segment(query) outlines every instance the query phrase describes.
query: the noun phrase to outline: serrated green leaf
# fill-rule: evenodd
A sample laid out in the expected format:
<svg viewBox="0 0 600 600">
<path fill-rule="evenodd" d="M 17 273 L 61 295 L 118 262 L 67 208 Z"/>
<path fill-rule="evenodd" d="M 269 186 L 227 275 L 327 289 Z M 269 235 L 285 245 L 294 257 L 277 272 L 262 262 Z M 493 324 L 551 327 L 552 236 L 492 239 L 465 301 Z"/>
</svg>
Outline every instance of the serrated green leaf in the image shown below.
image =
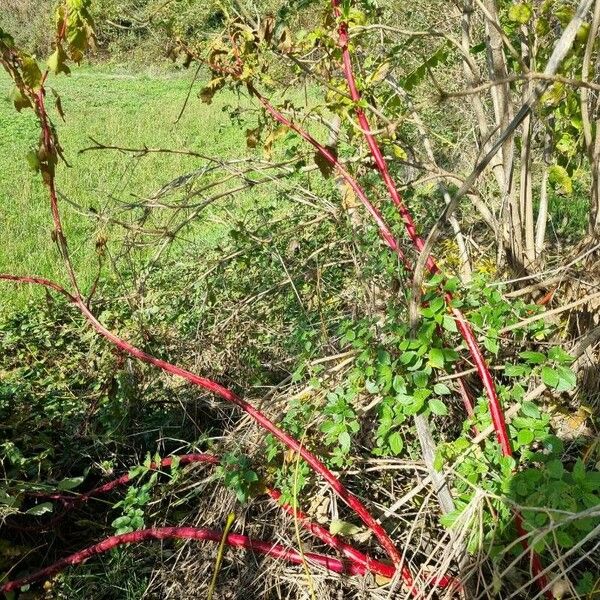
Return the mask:
<svg viewBox="0 0 600 600">
<path fill-rule="evenodd" d="M 524 401 L 521 406 L 521 411 L 528 417 L 537 419 L 540 417 L 540 413 L 539 409 L 533 402 L 529 401 Z"/>
<path fill-rule="evenodd" d="M 546 362 L 547 358 L 543 353 L 531 351 L 520 352 L 519 356 L 523 359 L 530 364 L 542 364 Z"/>
<path fill-rule="evenodd" d="M 344 431 L 339 434 L 338 439 L 339 444 L 343 452 L 348 452 L 350 448 L 351 444 L 351 439 L 349 433 L 346 431 Z"/>
<path fill-rule="evenodd" d="M 548 352 L 548 357 L 549 359 L 562 364 L 571 364 L 575 360 L 574 357 L 569 354 L 559 347 L 552 347 Z"/>
<path fill-rule="evenodd" d="M 504 372 L 506 376 L 513 377 L 519 377 L 523 376 L 528 375 L 530 371 L 530 367 L 527 365 L 518 364 L 516 365 L 509 364 L 505 366 Z"/>
<path fill-rule="evenodd" d="M 560 377 L 557 370 L 551 368 L 547 366 L 543 366 L 541 373 L 542 382 L 547 386 L 553 388 L 555 388 L 559 385 Z"/>
<path fill-rule="evenodd" d="M 428 360 L 430 365 L 435 368 L 442 369 L 444 366 L 444 354 L 442 350 L 438 348 L 431 348 L 428 354 Z"/>
<path fill-rule="evenodd" d="M 444 315 L 443 317 L 442 324 L 443 328 L 448 331 L 453 333 L 458 331 L 455 320 L 452 316 L 448 315 Z"/>
<path fill-rule="evenodd" d="M 406 152 L 402 147 L 397 144 L 393 144 L 392 147 L 393 152 L 394 156 L 400 160 L 405 161 L 409 158 Z"/>
<path fill-rule="evenodd" d="M 429 407 L 433 413 L 439 416 L 444 416 L 448 414 L 447 406 L 440 400 L 436 398 L 431 398 L 428 402 Z"/>
<path fill-rule="evenodd" d="M 563 366 L 558 366 L 556 370 L 559 379 L 558 383 L 556 387 L 557 391 L 567 391 L 576 388 L 577 379 L 574 372 L 568 368 Z"/>
</svg>

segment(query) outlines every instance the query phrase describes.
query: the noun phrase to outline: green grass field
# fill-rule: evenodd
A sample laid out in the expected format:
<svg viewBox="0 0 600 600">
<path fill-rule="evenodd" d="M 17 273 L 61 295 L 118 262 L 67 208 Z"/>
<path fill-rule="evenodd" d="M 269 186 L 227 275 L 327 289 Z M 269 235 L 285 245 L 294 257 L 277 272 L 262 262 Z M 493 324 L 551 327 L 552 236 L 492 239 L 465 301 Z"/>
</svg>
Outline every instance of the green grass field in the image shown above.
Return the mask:
<svg viewBox="0 0 600 600">
<path fill-rule="evenodd" d="M 90 137 L 107 144 L 137 147 L 187 148 L 222 158 L 246 156 L 245 128 L 231 121 L 224 107 L 236 101 L 233 92 L 222 91 L 208 107 L 195 97 L 202 81 L 197 82 L 183 117 L 174 125 L 187 94 L 192 73 L 130 74 L 98 67 L 74 69 L 72 76 L 53 78 L 51 85 L 61 96 L 67 122 L 61 122 L 50 93 L 48 101 L 70 168 L 60 164 L 57 176 L 58 190 L 81 205 L 101 212 L 138 197 L 145 197 L 159 189 L 167 182 L 202 165 L 202 159 L 179 155 L 155 154 L 137 160 L 114 151 L 96 151 L 79 154 L 79 150 L 91 145 Z M 39 176 L 30 169 L 26 160 L 27 151 L 37 143 L 38 131 L 35 117 L 30 109 L 18 114 L 7 97 L 12 85 L 4 73 L 0 77 L 0 228 L 3 234 L 0 249 L 0 272 L 35 274 L 66 282 L 57 249 L 51 239 L 52 226 L 47 195 Z M 62 202 L 65 229 L 77 271 L 84 287 L 92 281 L 96 273 L 95 243 L 97 223 Z M 214 224 L 208 210 L 193 230 L 194 239 L 202 243 L 213 244 L 227 231 L 225 225 Z M 252 204 L 269 192 L 265 187 L 236 198 L 236 206 Z M 32 291 L 7 291 L 3 285 L 0 296 L 4 303 L 24 300 Z M 117 244 L 109 234 L 109 242 Z"/>
</svg>

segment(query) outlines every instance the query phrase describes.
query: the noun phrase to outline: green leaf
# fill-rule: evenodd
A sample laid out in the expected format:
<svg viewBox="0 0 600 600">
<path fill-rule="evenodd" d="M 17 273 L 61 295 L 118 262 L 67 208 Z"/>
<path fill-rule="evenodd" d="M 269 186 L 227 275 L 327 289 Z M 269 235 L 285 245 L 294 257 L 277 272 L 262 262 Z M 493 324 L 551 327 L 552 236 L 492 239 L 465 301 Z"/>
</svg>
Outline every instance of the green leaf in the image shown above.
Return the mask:
<svg viewBox="0 0 600 600">
<path fill-rule="evenodd" d="M 497 354 L 499 350 L 499 345 L 498 340 L 496 336 L 489 336 L 489 335 L 484 338 L 483 342 L 486 349 L 493 354 Z"/>
<path fill-rule="evenodd" d="M 390 70 L 390 63 L 386 61 L 381 63 L 369 78 L 369 83 L 376 83 L 384 80 L 387 76 Z"/>
<path fill-rule="evenodd" d="M 144 465 L 138 465 L 134 467 L 128 472 L 128 476 L 130 480 L 137 478 L 138 476 L 147 472 L 149 468 Z"/>
<path fill-rule="evenodd" d="M 541 376 L 543 383 L 547 386 L 552 388 L 556 388 L 560 382 L 560 378 L 559 374 L 556 370 L 546 366 L 542 367 Z"/>
<path fill-rule="evenodd" d="M 451 390 L 444 384 L 442 383 L 438 383 L 434 385 L 434 392 L 438 395 L 447 395 L 451 394 Z"/>
<path fill-rule="evenodd" d="M 436 398 L 431 398 L 428 402 L 429 407 L 433 413 L 439 416 L 443 416 L 449 414 L 446 405 L 440 400 Z"/>
<path fill-rule="evenodd" d="M 519 356 L 524 359 L 527 363 L 536 365 L 538 364 L 542 364 L 546 362 L 547 358 L 543 353 L 530 351 L 520 352 Z"/>
<path fill-rule="evenodd" d="M 520 446 L 526 446 L 530 444 L 534 439 L 534 432 L 528 429 L 521 429 L 518 433 L 517 437 L 517 441 Z"/>
<path fill-rule="evenodd" d="M 368 393 L 373 394 L 373 395 L 378 393 L 379 389 L 377 383 L 371 380 L 367 379 L 365 382 L 365 387 Z"/>
<path fill-rule="evenodd" d="M 564 471 L 564 466 L 560 460 L 552 460 L 546 464 L 546 468 L 549 475 L 551 477 L 554 479 L 562 479 Z"/>
<path fill-rule="evenodd" d="M 440 472 L 442 469 L 445 462 L 445 456 L 443 451 L 441 447 L 438 447 L 434 458 L 433 467 L 435 471 Z"/>
<path fill-rule="evenodd" d="M 570 197 L 573 193 L 573 185 L 572 180 L 564 167 L 557 165 L 552 165 L 548 171 L 548 180 L 556 191 Z"/>
<path fill-rule="evenodd" d="M 548 357 L 549 359 L 562 364 L 570 364 L 575 360 L 574 357 L 569 354 L 559 347 L 551 347 L 548 353 Z"/>
<path fill-rule="evenodd" d="M 34 172 L 38 172 L 40 168 L 40 164 L 37 151 L 31 148 L 26 155 L 26 159 L 30 167 Z"/>
<path fill-rule="evenodd" d="M 521 406 L 521 410 L 523 414 L 529 417 L 537 419 L 540 417 L 540 413 L 539 409 L 533 402 L 529 401 L 524 401 Z"/>
<path fill-rule="evenodd" d="M 414 383 L 417 388 L 424 388 L 428 386 L 429 380 L 429 374 L 425 371 L 417 371 L 413 373 L 413 379 Z"/>
<path fill-rule="evenodd" d="M 515 365 L 511 364 L 507 364 L 504 371 L 505 375 L 511 377 L 519 377 L 523 376 L 528 375 L 530 371 L 530 367 L 527 365 L 517 364 Z"/>
<path fill-rule="evenodd" d="M 392 149 L 394 156 L 400 160 L 405 161 L 409 158 L 406 152 L 402 147 L 397 144 L 393 144 Z"/>
<path fill-rule="evenodd" d="M 578 150 L 578 146 L 576 141 L 574 137 L 569 133 L 565 132 L 561 136 L 555 146 L 558 151 L 564 155 L 568 157 L 573 157 L 577 154 Z"/>
<path fill-rule="evenodd" d="M 564 100 L 565 96 L 565 84 L 561 82 L 557 82 L 550 86 L 544 93 L 541 98 L 541 102 L 544 106 L 549 107 L 557 106 L 559 104 Z M 552 172 L 550 169 L 550 176 Z"/>
<path fill-rule="evenodd" d="M 573 479 L 577 482 L 583 482 L 586 476 L 586 472 L 585 465 L 581 459 L 578 459 L 575 464 L 573 468 L 572 475 L 573 473 Z"/>
<path fill-rule="evenodd" d="M 428 354 L 429 363 L 432 367 L 440 369 L 444 368 L 444 354 L 442 350 L 438 348 L 431 348 Z"/>
<path fill-rule="evenodd" d="M 457 328 L 455 320 L 452 316 L 448 315 L 444 315 L 443 318 L 442 325 L 444 329 L 448 331 L 453 333 L 458 331 Z"/>
<path fill-rule="evenodd" d="M 55 74 L 63 73 L 66 75 L 70 75 L 71 71 L 66 62 L 69 59 L 61 44 L 59 44 L 56 49 L 54 53 L 48 58 L 47 65 L 50 71 Z"/>
<path fill-rule="evenodd" d="M 53 512 L 54 507 L 51 502 L 46 502 L 32 507 L 26 511 L 26 514 L 37 516 L 40 516 L 44 514 Z"/>
<path fill-rule="evenodd" d="M 331 521 L 329 528 L 330 534 L 335 535 L 351 536 L 356 535 L 361 532 L 362 528 L 353 524 L 339 519 L 336 519 Z"/>
<path fill-rule="evenodd" d="M 478 44 L 471 47 L 470 46 L 469 52 L 472 54 L 478 54 L 486 50 L 486 46 L 485 42 L 482 42 Z"/>
<path fill-rule="evenodd" d="M 533 14 L 532 8 L 529 4 L 520 2 L 518 3 L 514 3 L 509 9 L 508 13 L 508 17 L 511 21 L 516 22 L 523 25 L 527 24 L 530 20 Z"/>
<path fill-rule="evenodd" d="M 562 366 L 558 366 L 556 369 L 559 379 L 558 385 L 556 387 L 557 391 L 567 391 L 575 388 L 577 381 L 576 375 L 573 371 L 566 367 Z"/>
<path fill-rule="evenodd" d="M 349 433 L 346 431 L 344 431 L 339 434 L 338 439 L 339 444 L 343 452 L 348 452 L 350 448 L 351 444 L 351 439 Z"/>
<path fill-rule="evenodd" d="M 388 443 L 391 450 L 393 454 L 398 455 L 402 452 L 404 445 L 402 438 L 399 432 L 395 431 L 388 438 Z"/>
<path fill-rule="evenodd" d="M 573 547 L 574 543 L 573 539 L 568 533 L 561 529 L 556 531 L 556 539 L 559 545 L 563 548 L 569 548 Z"/>
</svg>

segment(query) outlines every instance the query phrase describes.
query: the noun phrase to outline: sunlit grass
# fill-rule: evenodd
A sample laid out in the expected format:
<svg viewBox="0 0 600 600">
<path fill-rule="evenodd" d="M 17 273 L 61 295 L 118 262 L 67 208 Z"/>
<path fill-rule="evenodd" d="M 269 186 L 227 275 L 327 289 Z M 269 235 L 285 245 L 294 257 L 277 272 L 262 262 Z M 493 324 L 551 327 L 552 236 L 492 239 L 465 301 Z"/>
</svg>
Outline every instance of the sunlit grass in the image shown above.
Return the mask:
<svg viewBox="0 0 600 600">
<path fill-rule="evenodd" d="M 114 151 L 96 151 L 79 154 L 80 150 L 91 145 L 90 136 L 102 143 L 132 147 L 186 148 L 222 158 L 237 157 L 246 155 L 245 129 L 230 120 L 226 106 L 237 101 L 232 92 L 222 91 L 209 107 L 197 99 L 198 83 L 181 119 L 175 123 L 188 91 L 191 73 L 130 74 L 89 67 L 74 70 L 72 77 L 56 77 L 49 83 L 61 97 L 67 121 L 63 123 L 54 107 L 54 97 L 48 92 L 48 104 L 70 167 L 60 164 L 57 175 L 58 190 L 85 209 L 113 212 L 132 200 L 148 196 L 179 175 L 196 169 L 204 162 L 200 159 L 181 155 L 155 154 L 136 159 Z M 39 135 L 35 118 L 30 109 L 17 114 L 8 98 L 12 83 L 3 74 L 0 78 L 0 225 L 2 232 L 0 251 L 0 272 L 37 274 L 66 283 L 64 270 L 51 236 L 52 225 L 47 197 L 40 178 L 29 167 L 25 158 L 29 149 L 36 146 Z M 99 233 L 98 223 L 63 202 L 62 208 L 66 232 L 78 275 L 84 288 L 92 283 L 97 271 L 96 246 L 97 234 L 107 234 L 105 225 Z M 214 245 L 224 234 L 227 226 L 214 223 L 210 216 L 210 209 L 193 231 L 194 241 Z M 236 198 L 236 207 L 255 201 L 269 191 L 264 188 Z M 118 232 L 109 231 L 109 248 L 117 252 Z M 8 300 L 4 285 L 0 295 L 4 302 Z M 32 292 L 17 292 L 18 301 Z M 12 288 L 9 297 L 15 298 Z"/>
</svg>

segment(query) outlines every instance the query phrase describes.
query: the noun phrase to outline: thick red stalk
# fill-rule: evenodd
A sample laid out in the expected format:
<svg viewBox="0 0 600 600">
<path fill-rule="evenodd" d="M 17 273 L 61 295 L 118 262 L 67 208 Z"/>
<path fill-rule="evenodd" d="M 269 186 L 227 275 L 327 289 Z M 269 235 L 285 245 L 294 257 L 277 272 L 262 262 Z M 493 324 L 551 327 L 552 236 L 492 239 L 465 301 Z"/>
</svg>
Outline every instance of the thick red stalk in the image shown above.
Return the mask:
<svg viewBox="0 0 600 600">
<path fill-rule="evenodd" d="M 545 589 L 548 584 L 547 578 L 543 573 L 543 566 L 539 556 L 532 548 L 531 550 L 527 541 L 528 532 L 524 529 L 522 515 L 518 510 L 514 510 L 515 520 L 515 525 L 518 536 L 522 538 L 521 543 L 522 546 L 525 551 L 529 551 L 531 570 L 535 578 L 540 589 L 544 590 L 545 597 L 549 600 L 553 600 L 554 596 L 551 588 Z"/>
<path fill-rule="evenodd" d="M 452 312 L 458 329 L 466 343 L 479 375 L 489 400 L 488 404 L 493 426 L 499 443 L 504 456 L 512 456 L 512 449 L 504 415 L 490 371 L 481 352 L 470 325 L 462 313 L 462 312 L 453 307 Z"/>
<path fill-rule="evenodd" d="M 374 136 L 371 132 L 369 122 L 363 109 L 356 105 L 354 110 L 378 170 L 389 192 L 391 199 L 396 206 L 405 224 L 406 230 L 417 249 L 421 251 L 424 246 L 424 240 L 418 235 L 415 224 L 390 175 L 386 162 Z M 346 23 L 341 22 L 338 30 L 339 40 L 342 51 L 343 67 L 351 98 L 356 104 L 362 100 L 355 82 L 350 55 L 348 48 L 348 28 Z M 433 257 L 429 256 L 426 265 L 431 272 L 439 271 Z M 335 16 L 340 17 L 339 0 L 332 0 Z"/>
<path fill-rule="evenodd" d="M 67 504 L 72 506 L 80 503 L 84 503 L 97 496 L 108 493 L 118 487 L 125 485 L 131 481 L 131 477 L 126 473 L 119 477 L 84 493 L 75 496 L 59 493 L 36 493 L 35 496 L 55 500 L 60 500 Z M 178 460 L 181 465 L 199 462 L 214 464 L 219 464 L 219 458 L 214 455 L 203 453 L 194 453 L 190 454 L 178 455 L 177 457 L 167 457 L 161 460 L 159 464 L 151 462 L 148 469 L 154 470 L 169 467 L 172 465 L 174 458 Z"/>
<path fill-rule="evenodd" d="M 142 361 L 152 365 L 166 372 L 180 377 L 191 383 L 215 394 L 223 399 L 236 405 L 249 415 L 262 427 L 271 433 L 284 444 L 303 458 L 315 472 L 321 475 L 340 498 L 353 509 L 367 527 L 373 532 L 396 567 L 400 569 L 406 585 L 413 586 L 412 577 L 403 563 L 402 557 L 385 530 L 371 515 L 361 501 L 348 490 L 323 463 L 296 440 L 269 420 L 263 413 L 225 387 L 209 379 L 200 376 L 168 362 L 150 355 L 122 339 L 104 327 L 96 318 L 82 300 L 74 297 L 56 283 L 39 278 L 23 277 L 0 274 L 0 280 L 8 280 L 20 282 L 40 284 L 62 293 L 73 302 L 95 330 L 122 351 Z"/>
<path fill-rule="evenodd" d="M 162 527 L 146 529 L 108 537 L 100 542 L 68 556 L 43 569 L 17 580 L 10 581 L 0 586 L 0 591 L 6 593 L 17 590 L 24 586 L 40 580 L 48 578 L 68 568 L 82 563 L 92 557 L 110 550 L 122 545 L 137 543 L 149 540 L 182 539 L 192 539 L 204 541 L 220 542 L 223 536 L 222 532 L 214 530 L 189 527 Z M 287 548 L 281 545 L 259 540 L 254 540 L 244 535 L 236 534 L 229 534 L 224 542 L 231 547 L 243 548 L 281 560 L 285 560 L 294 564 L 301 564 L 307 561 L 313 563 L 333 572 L 354 575 L 365 575 L 365 568 L 361 565 L 354 563 L 346 563 L 338 559 L 320 554 L 308 552 L 301 554 L 295 550 Z"/>
<path fill-rule="evenodd" d="M 317 141 L 307 132 L 289 120 L 279 111 L 261 94 L 252 87 L 251 91 L 265 108 L 276 120 L 294 131 L 316 148 L 325 159 L 335 167 L 353 189 L 377 224 L 382 236 L 390 248 L 398 254 L 406 267 L 410 270 L 410 264 L 402 252 L 398 242 L 380 213 L 371 203 L 353 177 L 339 162 L 336 156 Z M 497 438 L 505 455 L 512 455 L 510 440 L 506 426 L 501 405 L 488 367 L 475 338 L 470 326 L 460 311 L 455 308 L 451 310 L 457 321 L 457 326 L 467 345 L 470 353 L 475 364 L 489 400 L 490 411 Z M 437 273 L 439 270 L 430 256 L 432 271 Z M 386 168 L 387 177 L 393 189 L 396 189 Z M 416 233 L 413 224 L 412 230 L 417 240 L 422 240 Z M 384 158 L 379 151 L 379 158 L 385 166 Z M 371 134 L 372 142 L 377 146 L 376 142 Z M 401 201 L 397 191 L 395 196 Z M 418 248 L 423 247 L 415 242 Z M 408 212 L 405 208 L 405 213 L 410 217 Z M 451 295 L 446 297 L 451 301 Z"/>
<path fill-rule="evenodd" d="M 396 239 L 391 230 L 376 207 L 370 202 L 361 186 L 357 182 L 355 178 L 351 175 L 339 161 L 336 155 L 327 148 L 321 144 L 306 131 L 288 119 L 279 111 L 262 95 L 255 88 L 250 87 L 251 92 L 259 101 L 268 112 L 272 115 L 274 119 L 295 132 L 313 146 L 319 153 L 324 158 L 334 167 L 352 189 L 361 202 L 377 224 L 380 234 L 390 249 L 397 254 L 407 269 L 411 268 L 410 264 L 402 251 L 399 243 Z"/>
<path fill-rule="evenodd" d="M 323 542 L 336 549 L 353 562 L 362 565 L 366 570 L 375 572 L 387 578 L 392 579 L 395 573 L 394 566 L 375 560 L 346 543 L 337 536 L 332 534 L 325 528 L 318 524 L 311 522 L 303 512 L 294 508 L 288 504 L 282 504 L 281 507 L 293 517 L 297 519 L 309 531 Z M 270 489 L 266 491 L 273 500 L 280 501 L 281 494 L 278 490 Z"/>
<path fill-rule="evenodd" d="M 288 504 L 280 504 L 282 493 L 275 489 L 268 488 L 266 492 L 275 502 L 289 514 L 300 521 L 302 526 L 326 544 L 342 553 L 346 558 L 364 568 L 365 572 L 374 572 L 392 580 L 396 571 L 393 565 L 374 559 L 345 542 L 337 536 L 332 534 L 324 527 L 311 521 L 301 510 L 295 509 Z M 78 496 L 71 496 L 59 493 L 46 494 L 42 493 L 35 495 L 49 499 L 60 500 L 72 506 L 77 503 L 85 502 L 92 498 L 109 492 L 116 488 L 128 483 L 132 480 L 127 473 L 119 477 Z M 181 465 L 199 462 L 214 464 L 219 464 L 220 460 L 217 456 L 204 453 L 196 453 L 167 457 L 161 460 L 159 464 L 153 462 L 149 465 L 149 469 L 170 467 L 176 458 Z M 452 586 L 458 589 L 460 585 L 452 576 L 443 576 L 438 578 L 431 578 L 427 583 L 433 583 L 442 588 Z"/>
</svg>

